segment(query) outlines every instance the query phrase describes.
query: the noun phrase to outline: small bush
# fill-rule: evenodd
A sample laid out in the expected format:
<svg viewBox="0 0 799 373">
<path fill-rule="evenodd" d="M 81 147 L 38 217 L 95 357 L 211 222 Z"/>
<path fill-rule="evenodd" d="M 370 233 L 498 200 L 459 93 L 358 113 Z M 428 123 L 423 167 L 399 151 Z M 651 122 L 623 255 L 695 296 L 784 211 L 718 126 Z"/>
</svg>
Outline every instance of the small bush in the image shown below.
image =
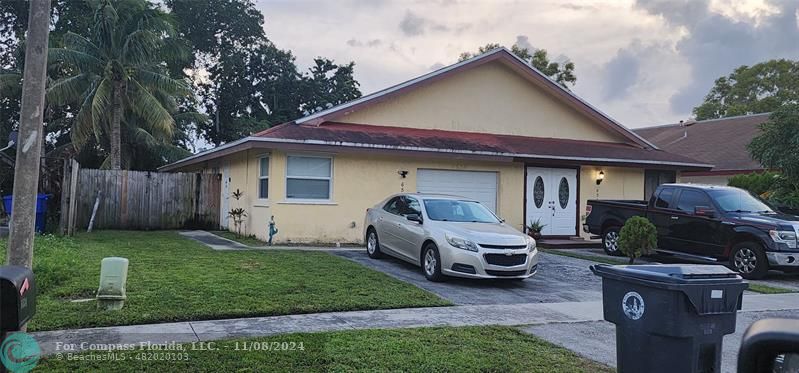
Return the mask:
<svg viewBox="0 0 799 373">
<path fill-rule="evenodd" d="M 740 175 L 735 175 L 729 179 L 728 184 L 730 186 L 741 188 L 761 196 L 775 189 L 780 180 L 780 175 L 773 172 L 757 172 L 753 173 Z"/>
<path fill-rule="evenodd" d="M 622 252 L 630 258 L 629 264 L 633 264 L 635 259 L 644 255 L 652 254 L 657 246 L 657 231 L 655 226 L 646 218 L 637 216 L 631 218 L 626 221 L 619 234 L 619 247 Z"/>
</svg>

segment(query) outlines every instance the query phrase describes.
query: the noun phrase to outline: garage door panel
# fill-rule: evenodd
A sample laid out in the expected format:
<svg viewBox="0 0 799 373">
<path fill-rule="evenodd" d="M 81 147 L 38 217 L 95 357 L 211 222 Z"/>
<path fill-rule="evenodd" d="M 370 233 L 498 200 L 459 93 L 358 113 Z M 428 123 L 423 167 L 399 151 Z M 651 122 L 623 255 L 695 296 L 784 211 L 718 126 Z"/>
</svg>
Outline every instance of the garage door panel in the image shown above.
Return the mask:
<svg viewBox="0 0 799 373">
<path fill-rule="evenodd" d="M 419 169 L 417 173 L 417 191 L 421 193 L 437 193 L 457 195 L 476 200 L 480 202 L 493 211 L 496 211 L 498 177 L 496 172 L 473 171 L 436 170 L 428 169 Z"/>
</svg>

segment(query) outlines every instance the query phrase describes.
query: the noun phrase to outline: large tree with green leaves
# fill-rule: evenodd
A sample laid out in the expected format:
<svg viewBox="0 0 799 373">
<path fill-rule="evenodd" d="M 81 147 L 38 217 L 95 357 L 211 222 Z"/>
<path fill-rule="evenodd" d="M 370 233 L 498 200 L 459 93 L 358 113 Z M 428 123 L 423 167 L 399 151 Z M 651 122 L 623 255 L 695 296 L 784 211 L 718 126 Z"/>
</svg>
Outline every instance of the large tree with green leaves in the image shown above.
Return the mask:
<svg viewBox="0 0 799 373">
<path fill-rule="evenodd" d="M 179 59 L 184 47 L 176 36 L 170 17 L 144 0 L 103 0 L 96 3 L 90 35 L 83 36 L 68 31 L 63 38 L 64 47 L 50 49 L 50 61 L 61 63 L 73 73 L 54 82 L 48 89 L 47 98 L 50 102 L 59 105 L 75 104 L 78 109 L 71 131 L 72 144 L 77 148 L 83 148 L 93 137 L 97 145 L 107 148 L 107 156 L 102 166 L 114 169 L 122 168 L 122 134 L 146 139 L 154 143 L 169 143 L 175 130 L 175 120 L 172 115 L 177 109 L 177 99 L 190 93 L 185 80 L 171 78 L 167 69 L 168 62 Z"/>
<path fill-rule="evenodd" d="M 783 104 L 774 110 L 769 117 L 769 121 L 761 125 L 762 132 L 749 144 L 749 150 L 753 158 L 757 160 L 766 168 L 780 171 L 784 176 L 794 184 L 799 186 L 799 103 Z"/>
<path fill-rule="evenodd" d="M 569 89 L 569 85 L 573 86 L 576 82 L 576 77 L 574 73 L 575 66 L 573 62 L 567 61 L 563 63 L 553 62 L 548 58 L 548 52 L 544 49 L 537 49 L 532 52 L 527 48 L 514 44 L 510 49 L 512 53 L 550 78 L 565 88 Z M 465 52 L 460 54 L 459 61 L 462 61 L 498 48 L 503 48 L 502 44 L 494 43 L 490 43 L 483 46 L 479 47 L 477 53 Z"/>
<path fill-rule="evenodd" d="M 307 72 L 300 72 L 291 51 L 280 49 L 265 36 L 263 30 L 264 17 L 251 0 L 196 1 L 192 0 L 165 0 L 166 4 L 177 21 L 180 34 L 192 43 L 195 57 L 191 67 L 197 94 L 203 109 L 210 117 L 210 121 L 197 124 L 197 133 L 214 145 L 238 139 L 268 127 L 295 119 L 307 113 L 355 99 L 361 95 L 354 77 L 354 63 L 340 64 L 319 56 Z"/>
<path fill-rule="evenodd" d="M 713 87 L 705 98 L 703 103 L 693 109 L 693 113 L 697 120 L 701 120 L 769 112 L 776 110 L 782 105 L 788 103 L 799 103 L 799 61 L 779 59 L 764 62 L 751 66 L 742 66 L 734 70 L 730 75 L 717 79 Z"/>
</svg>

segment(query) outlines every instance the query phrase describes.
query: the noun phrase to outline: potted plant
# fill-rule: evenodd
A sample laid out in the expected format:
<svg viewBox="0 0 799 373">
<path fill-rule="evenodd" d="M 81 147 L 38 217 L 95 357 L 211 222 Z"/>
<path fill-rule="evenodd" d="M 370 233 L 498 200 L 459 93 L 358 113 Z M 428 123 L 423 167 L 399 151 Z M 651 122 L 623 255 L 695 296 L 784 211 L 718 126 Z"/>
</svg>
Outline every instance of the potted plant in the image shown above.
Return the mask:
<svg viewBox="0 0 799 373">
<path fill-rule="evenodd" d="M 542 223 L 540 218 L 530 222 L 530 224 L 526 226 L 526 230 L 528 235 L 533 238 L 537 240 L 542 237 L 541 232 L 546 225 Z"/>
<path fill-rule="evenodd" d="M 627 220 L 619 233 L 619 249 L 630 258 L 629 264 L 633 264 L 635 259 L 644 255 L 648 255 L 653 253 L 657 246 L 657 232 L 656 228 L 647 218 L 636 216 Z"/>
</svg>

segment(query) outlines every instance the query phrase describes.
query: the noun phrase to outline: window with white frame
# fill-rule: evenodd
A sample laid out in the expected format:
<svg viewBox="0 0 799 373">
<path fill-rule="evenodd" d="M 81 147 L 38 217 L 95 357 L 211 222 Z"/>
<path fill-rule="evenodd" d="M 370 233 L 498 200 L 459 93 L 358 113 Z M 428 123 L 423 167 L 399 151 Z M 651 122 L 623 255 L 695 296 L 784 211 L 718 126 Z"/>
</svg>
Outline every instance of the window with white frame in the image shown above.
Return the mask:
<svg viewBox="0 0 799 373">
<path fill-rule="evenodd" d="M 328 157 L 304 156 L 287 156 L 286 181 L 286 199 L 311 200 L 329 200 L 331 196 L 332 162 L 332 158 Z"/>
<path fill-rule="evenodd" d="M 259 157 L 258 192 L 258 199 L 268 199 L 269 193 L 269 157 Z"/>
</svg>

